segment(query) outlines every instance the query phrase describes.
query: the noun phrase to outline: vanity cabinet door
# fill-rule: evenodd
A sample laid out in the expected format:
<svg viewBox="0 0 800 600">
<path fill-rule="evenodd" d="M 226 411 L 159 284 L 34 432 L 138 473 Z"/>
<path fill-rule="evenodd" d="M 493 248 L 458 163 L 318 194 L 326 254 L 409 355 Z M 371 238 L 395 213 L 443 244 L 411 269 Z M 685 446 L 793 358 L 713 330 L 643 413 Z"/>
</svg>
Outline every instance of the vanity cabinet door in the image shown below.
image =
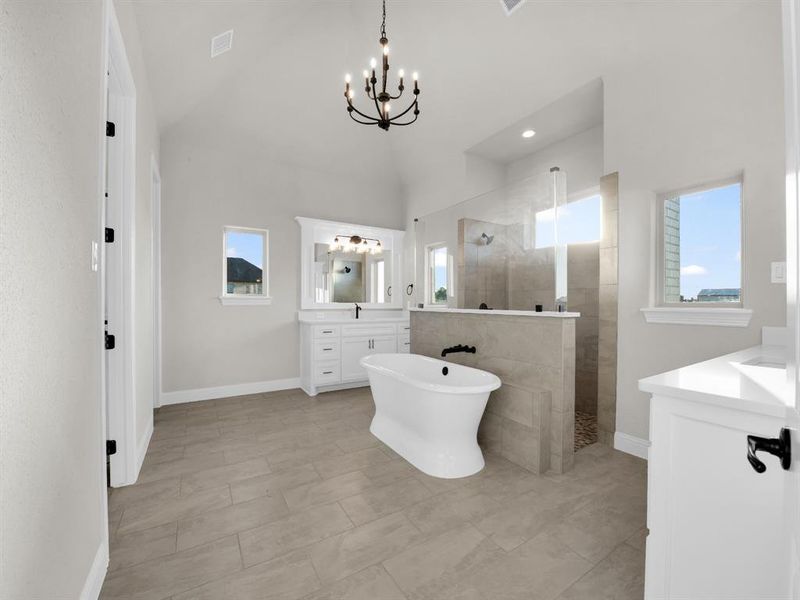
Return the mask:
<svg viewBox="0 0 800 600">
<path fill-rule="evenodd" d="M 385 336 L 383 337 L 377 337 L 373 338 L 373 347 L 371 353 L 397 353 L 397 336 Z"/>
<path fill-rule="evenodd" d="M 371 337 L 360 337 L 358 338 L 342 338 L 341 343 L 341 354 L 342 360 L 341 377 L 343 381 L 366 380 L 367 376 L 366 370 L 359 364 L 361 358 L 373 353 L 371 339 Z"/>
</svg>

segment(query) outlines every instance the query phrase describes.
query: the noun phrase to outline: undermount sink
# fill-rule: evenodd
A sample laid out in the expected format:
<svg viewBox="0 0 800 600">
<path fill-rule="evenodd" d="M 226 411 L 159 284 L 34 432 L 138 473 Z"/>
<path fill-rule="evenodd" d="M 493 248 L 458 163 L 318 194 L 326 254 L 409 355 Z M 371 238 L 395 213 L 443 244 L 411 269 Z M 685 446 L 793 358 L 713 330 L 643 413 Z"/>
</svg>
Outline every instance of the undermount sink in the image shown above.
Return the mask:
<svg viewBox="0 0 800 600">
<path fill-rule="evenodd" d="M 786 364 L 784 360 L 776 357 L 759 356 L 740 363 L 741 365 L 776 369 L 786 369 Z"/>
</svg>

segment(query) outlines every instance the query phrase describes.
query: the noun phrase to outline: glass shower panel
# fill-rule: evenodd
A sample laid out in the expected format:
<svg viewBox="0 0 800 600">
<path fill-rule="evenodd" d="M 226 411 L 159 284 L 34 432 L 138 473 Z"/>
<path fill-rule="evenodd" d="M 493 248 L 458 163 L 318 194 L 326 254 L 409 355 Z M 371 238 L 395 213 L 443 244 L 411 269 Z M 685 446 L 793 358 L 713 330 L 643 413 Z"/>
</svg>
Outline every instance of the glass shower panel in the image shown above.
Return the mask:
<svg viewBox="0 0 800 600">
<path fill-rule="evenodd" d="M 431 304 L 436 293 L 430 286 L 445 277 L 449 283 L 446 304 L 451 307 L 533 310 L 539 305 L 546 311 L 558 310 L 559 305 L 566 307 L 566 244 L 558 242 L 559 217 L 566 199 L 566 176 L 561 170 L 528 178 L 472 198 L 420 218 L 416 228 L 415 303 Z M 446 264 L 439 257 L 445 247 L 449 259 Z M 435 302 L 440 307 L 443 303 L 440 296 Z"/>
</svg>

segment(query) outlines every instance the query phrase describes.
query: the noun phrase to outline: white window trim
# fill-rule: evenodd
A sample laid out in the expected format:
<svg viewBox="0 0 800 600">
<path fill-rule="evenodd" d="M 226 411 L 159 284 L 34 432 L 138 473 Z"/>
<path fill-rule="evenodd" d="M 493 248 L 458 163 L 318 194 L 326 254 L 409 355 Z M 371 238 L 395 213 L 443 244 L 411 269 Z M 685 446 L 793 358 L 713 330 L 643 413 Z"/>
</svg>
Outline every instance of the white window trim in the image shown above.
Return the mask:
<svg viewBox="0 0 800 600">
<path fill-rule="evenodd" d="M 749 325 L 753 312 L 752 310 L 743 308 L 724 308 L 716 305 L 712 307 L 678 307 L 668 306 L 644 308 L 640 309 L 647 323 L 657 324 L 700 325 L 735 327 L 745 327 Z"/>
<path fill-rule="evenodd" d="M 729 327 L 745 327 L 749 325 L 753 312 L 745 307 L 746 292 L 745 261 L 745 221 L 744 217 L 745 189 L 744 175 L 741 173 L 734 176 L 672 191 L 658 195 L 656 202 L 655 227 L 654 277 L 653 294 L 651 306 L 640 309 L 647 323 L 660 324 L 724 326 Z M 669 199 L 702 191 L 731 185 L 737 183 L 741 185 L 740 208 L 740 248 L 741 252 L 740 281 L 741 288 L 740 301 L 735 303 L 703 303 L 701 307 L 696 303 L 668 303 L 664 301 L 664 260 L 664 203 Z"/>
<path fill-rule="evenodd" d="M 265 229 L 231 226 L 224 226 L 222 238 L 222 273 L 221 286 L 222 292 L 219 297 L 220 303 L 225 306 L 240 306 L 269 305 L 273 302 L 269 292 L 269 231 Z M 263 294 L 227 294 L 227 245 L 226 240 L 228 232 L 233 232 L 257 234 L 264 236 L 262 267 L 262 286 Z"/>
<path fill-rule="evenodd" d="M 433 283 L 432 278 L 433 265 L 431 265 L 431 255 L 433 251 L 442 248 L 449 250 L 447 242 L 437 242 L 425 246 L 425 299 L 424 306 L 437 307 L 449 306 L 449 298 L 453 297 L 453 293 L 451 284 L 452 278 L 452 264 L 449 252 L 447 254 L 448 259 L 447 270 L 448 300 L 444 302 L 438 303 L 433 302 L 433 291 L 432 287 Z"/>
</svg>

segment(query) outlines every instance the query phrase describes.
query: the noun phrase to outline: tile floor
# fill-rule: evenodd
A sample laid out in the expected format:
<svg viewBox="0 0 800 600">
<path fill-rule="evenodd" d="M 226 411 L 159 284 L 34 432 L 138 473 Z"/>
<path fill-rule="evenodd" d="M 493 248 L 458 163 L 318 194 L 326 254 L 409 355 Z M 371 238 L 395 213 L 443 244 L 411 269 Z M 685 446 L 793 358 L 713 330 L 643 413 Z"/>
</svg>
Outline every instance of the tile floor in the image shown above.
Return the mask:
<svg viewBox="0 0 800 600">
<path fill-rule="evenodd" d="M 487 467 L 474 477 L 445 481 L 421 474 L 367 432 L 373 409 L 368 387 L 309 398 L 299 390 L 164 407 L 158 411 L 152 441 L 137 485 L 113 490 L 109 498 L 111 549 L 109 572 L 100 598 L 171 600 L 330 600 L 477 599 L 642 600 L 643 586 L 646 463 L 597 444 L 578 451 L 574 469 L 566 475 L 536 476 L 499 457 L 486 455 Z"/>
</svg>

